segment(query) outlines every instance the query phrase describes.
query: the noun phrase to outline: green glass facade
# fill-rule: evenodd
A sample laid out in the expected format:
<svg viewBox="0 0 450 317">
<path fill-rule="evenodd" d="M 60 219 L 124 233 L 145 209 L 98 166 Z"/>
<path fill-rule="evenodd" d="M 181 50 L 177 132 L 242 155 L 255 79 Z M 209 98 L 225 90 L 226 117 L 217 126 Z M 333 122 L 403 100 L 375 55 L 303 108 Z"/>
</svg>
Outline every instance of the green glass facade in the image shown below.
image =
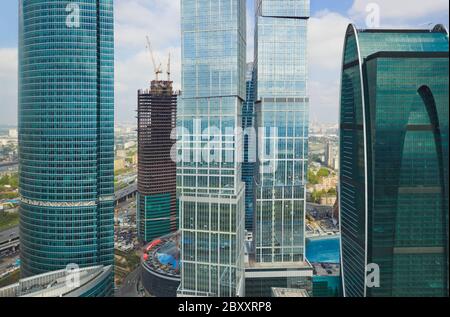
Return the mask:
<svg viewBox="0 0 450 317">
<path fill-rule="evenodd" d="M 113 0 L 81 0 L 74 2 L 59 0 L 20 0 L 19 6 L 19 165 L 21 203 L 20 210 L 21 270 L 24 277 L 65 268 L 69 264 L 76 264 L 82 267 L 113 264 L 114 234 L 114 65 Z"/>
<path fill-rule="evenodd" d="M 173 193 L 165 193 L 146 196 L 137 193 L 138 216 L 138 230 L 142 241 L 151 241 L 157 238 L 168 234 L 175 231 L 178 226 L 178 217 L 172 216 L 173 210 L 177 211 L 176 204 L 176 200 L 174 197 Z"/>
<path fill-rule="evenodd" d="M 313 297 L 342 297 L 341 276 L 314 276 L 312 279 Z"/>
<path fill-rule="evenodd" d="M 431 30 L 357 30 L 350 24 L 346 34 L 342 75 L 340 133 L 341 152 L 340 179 L 340 210 L 342 238 L 341 249 L 344 296 L 448 296 L 448 66 L 448 32 L 440 25 Z M 368 264 L 377 264 L 380 269 L 380 287 L 369 287 L 365 271 Z"/>
</svg>

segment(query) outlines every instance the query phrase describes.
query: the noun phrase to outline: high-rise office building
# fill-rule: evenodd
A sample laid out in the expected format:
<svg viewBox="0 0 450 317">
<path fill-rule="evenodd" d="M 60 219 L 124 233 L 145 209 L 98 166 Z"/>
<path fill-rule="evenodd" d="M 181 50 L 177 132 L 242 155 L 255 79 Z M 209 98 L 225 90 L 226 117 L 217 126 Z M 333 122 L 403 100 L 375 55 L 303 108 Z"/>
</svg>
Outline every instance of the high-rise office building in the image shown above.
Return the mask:
<svg viewBox="0 0 450 317">
<path fill-rule="evenodd" d="M 340 129 L 340 222 L 342 235 L 341 252 L 342 259 L 344 296 L 448 296 L 448 133 L 449 87 L 448 32 L 441 25 L 429 30 L 358 30 L 351 24 L 346 32 L 342 74 Z M 379 285 L 377 281 L 377 268 L 379 268 Z"/>
<path fill-rule="evenodd" d="M 259 296 L 270 296 L 270 287 L 298 287 L 305 284 L 302 280 L 306 279 L 310 281 L 312 274 L 312 269 L 305 259 L 305 238 L 304 231 L 306 180 L 308 157 L 308 107 L 309 101 L 307 89 L 307 27 L 310 9 L 309 0 L 291 0 L 287 1 L 260 0 L 256 2 L 255 35 L 255 86 L 256 92 L 255 103 L 258 132 L 258 173 L 256 177 L 256 197 L 254 233 L 254 261 L 250 260 L 249 266 L 246 270 L 246 295 Z"/>
<path fill-rule="evenodd" d="M 173 90 L 171 81 L 161 81 L 153 80 L 150 90 L 142 90 L 138 92 L 138 181 L 137 208 L 137 226 L 138 236 L 141 241 L 148 242 L 177 230 L 178 226 L 178 219 L 176 201 L 176 163 L 171 156 L 172 147 L 177 143 L 174 135 L 172 135 L 176 127 L 176 119 L 177 95 Z"/>
<path fill-rule="evenodd" d="M 113 0 L 81 0 L 74 2 L 59 0 L 47 1 L 33 0 L 21 1 L 19 6 L 19 168 L 21 201 L 20 212 L 21 270 L 23 277 L 64 269 L 69 263 L 84 267 L 113 264 L 114 240 L 114 49 L 113 22 Z"/>
<path fill-rule="evenodd" d="M 328 167 L 333 168 L 334 164 L 334 156 L 332 144 L 329 140 L 325 145 L 325 149 L 324 162 Z"/>
<path fill-rule="evenodd" d="M 246 101 L 243 103 L 242 118 L 243 140 L 244 144 L 244 157 L 242 165 L 242 179 L 245 183 L 245 226 L 246 230 L 251 231 L 253 230 L 254 208 L 254 177 L 256 162 L 256 151 L 257 133 L 255 125 L 254 92 L 254 73 L 253 69 L 254 65 L 253 63 L 247 63 L 246 86 Z"/>
<path fill-rule="evenodd" d="M 242 105 L 245 99 L 246 47 L 246 0 L 181 0 L 182 51 L 182 100 L 178 110 L 177 127 L 179 161 L 177 165 L 177 188 L 179 197 L 181 240 L 181 282 L 178 292 L 178 296 L 213 296 L 230 297 L 243 295 L 244 289 L 243 273 L 244 261 L 244 233 L 245 219 L 244 196 L 245 186 L 241 179 L 242 151 L 242 135 L 234 131 L 241 126 L 241 117 Z"/>
</svg>

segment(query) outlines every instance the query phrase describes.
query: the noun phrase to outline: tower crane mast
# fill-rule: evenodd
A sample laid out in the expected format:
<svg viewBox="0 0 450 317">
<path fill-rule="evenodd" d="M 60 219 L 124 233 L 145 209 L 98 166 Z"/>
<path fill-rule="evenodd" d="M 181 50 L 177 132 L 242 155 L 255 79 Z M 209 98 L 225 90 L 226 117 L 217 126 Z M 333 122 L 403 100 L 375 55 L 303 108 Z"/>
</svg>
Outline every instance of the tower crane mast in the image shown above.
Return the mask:
<svg viewBox="0 0 450 317">
<path fill-rule="evenodd" d="M 155 77 L 156 75 L 156 80 L 159 81 L 159 74 L 162 74 L 162 67 L 160 63 L 157 67 L 157 65 L 155 60 L 153 51 L 150 40 L 148 36 L 146 36 L 147 43 L 147 47 L 150 53 L 154 69 Z"/>
</svg>

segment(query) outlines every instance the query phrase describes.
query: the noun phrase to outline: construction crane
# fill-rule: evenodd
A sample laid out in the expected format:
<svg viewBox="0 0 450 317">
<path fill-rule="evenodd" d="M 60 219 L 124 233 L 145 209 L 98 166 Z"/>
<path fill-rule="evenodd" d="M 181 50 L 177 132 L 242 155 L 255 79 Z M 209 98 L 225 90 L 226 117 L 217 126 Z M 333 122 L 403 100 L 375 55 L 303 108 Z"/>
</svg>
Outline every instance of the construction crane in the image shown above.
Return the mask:
<svg viewBox="0 0 450 317">
<path fill-rule="evenodd" d="M 170 65 L 171 67 L 171 56 L 170 51 L 168 57 L 167 72 L 167 80 L 170 81 L 171 70 Z"/>
<path fill-rule="evenodd" d="M 157 81 L 159 81 L 159 74 L 162 74 L 162 67 L 161 62 L 157 67 L 157 64 L 156 64 L 152 48 L 150 40 L 148 36 L 146 36 L 147 41 L 147 45 L 150 53 L 153 65 L 156 78 Z"/>
</svg>

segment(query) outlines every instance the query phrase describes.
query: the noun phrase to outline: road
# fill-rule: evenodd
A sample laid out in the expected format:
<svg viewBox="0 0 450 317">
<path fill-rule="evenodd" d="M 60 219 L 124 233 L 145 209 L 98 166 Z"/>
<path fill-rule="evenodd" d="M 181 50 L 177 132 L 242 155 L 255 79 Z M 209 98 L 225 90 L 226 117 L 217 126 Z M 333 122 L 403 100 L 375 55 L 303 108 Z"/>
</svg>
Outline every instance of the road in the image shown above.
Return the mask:
<svg viewBox="0 0 450 317">
<path fill-rule="evenodd" d="M 19 236 L 19 226 L 17 226 L 0 232 L 0 244 L 3 242 L 8 241 L 12 238 L 15 238 Z"/>
<path fill-rule="evenodd" d="M 17 263 L 16 262 L 18 258 L 19 260 L 19 254 L 17 251 L 15 254 L 7 257 L 0 257 L 0 274 L 5 272 L 8 268 L 9 265 Z M 19 227 L 17 226 L 4 231 L 0 231 L 0 244 L 8 241 L 12 238 L 17 238 L 19 234 Z"/>
<path fill-rule="evenodd" d="M 122 285 L 119 289 L 116 294 L 116 297 L 141 297 L 139 294 L 138 289 L 138 285 L 140 280 L 141 274 L 141 268 L 142 267 L 138 266 L 139 267 L 129 274 L 127 276 L 124 281 Z"/>
</svg>

